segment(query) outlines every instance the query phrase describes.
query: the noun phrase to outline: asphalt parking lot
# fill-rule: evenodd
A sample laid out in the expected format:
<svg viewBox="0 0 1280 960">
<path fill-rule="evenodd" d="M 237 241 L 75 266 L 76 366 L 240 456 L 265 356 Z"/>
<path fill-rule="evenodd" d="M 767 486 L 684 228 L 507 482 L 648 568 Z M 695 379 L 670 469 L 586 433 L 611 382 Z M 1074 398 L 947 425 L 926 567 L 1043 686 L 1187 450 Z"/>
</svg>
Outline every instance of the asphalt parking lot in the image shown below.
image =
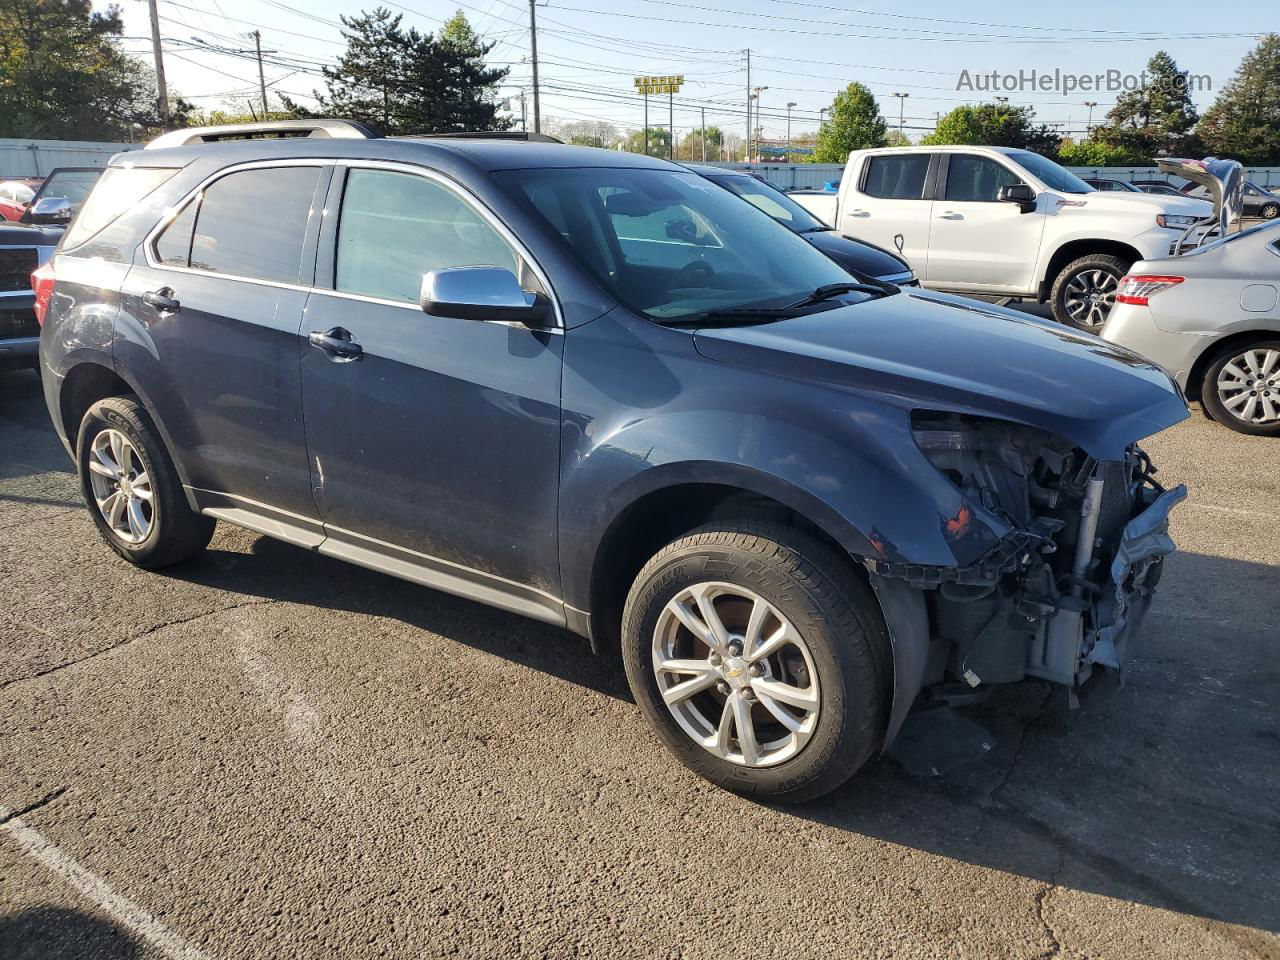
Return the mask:
<svg viewBox="0 0 1280 960">
<path fill-rule="evenodd" d="M 989 754 L 940 778 L 916 778 L 882 759 L 828 798 L 804 808 L 775 808 L 721 792 L 676 765 L 646 728 L 619 673 L 572 635 L 302 551 L 223 524 L 202 559 L 159 575 L 132 569 L 100 543 L 29 372 L 0 376 L 0 959 L 468 957 L 756 957 L 1101 958 L 1280 957 L 1280 469 L 1280 445 L 1218 428 L 1200 415 L 1146 444 L 1167 483 L 1187 481 L 1193 494 L 1174 514 L 1180 552 L 1170 563 L 1127 687 L 1098 709 L 1064 719 L 1038 683 L 1007 689 L 972 713 L 994 736 Z"/>
</svg>

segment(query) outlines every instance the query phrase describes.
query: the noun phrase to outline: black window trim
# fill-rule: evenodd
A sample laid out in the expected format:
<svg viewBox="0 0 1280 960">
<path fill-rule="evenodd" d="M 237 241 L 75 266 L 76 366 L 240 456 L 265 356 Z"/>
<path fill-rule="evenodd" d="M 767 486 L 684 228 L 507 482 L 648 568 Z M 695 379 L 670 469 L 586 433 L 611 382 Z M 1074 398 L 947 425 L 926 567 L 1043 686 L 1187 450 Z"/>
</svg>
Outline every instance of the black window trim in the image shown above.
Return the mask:
<svg viewBox="0 0 1280 960">
<path fill-rule="evenodd" d="M 285 159 L 253 161 L 222 168 L 211 174 L 167 210 L 165 214 L 144 238 L 143 247 L 147 265 L 155 269 L 301 291 L 313 290 L 316 244 L 320 227 L 319 200 L 325 196 L 336 160 L 329 158 L 289 158 Z M 160 236 L 176 218 L 182 214 L 190 204 L 202 202 L 205 190 L 218 180 L 245 170 L 296 167 L 319 167 L 320 172 L 301 248 L 298 282 L 287 282 L 174 265 L 163 262 L 158 255 L 156 244 Z"/>
<path fill-rule="evenodd" d="M 967 156 L 990 160 L 1015 175 L 1020 183 L 1031 186 L 1025 174 L 1016 169 L 1012 165 L 1001 160 L 999 155 L 963 150 L 953 150 L 941 154 L 942 162 L 939 167 L 935 199 L 948 203 L 998 203 L 1003 202 L 998 200 L 946 200 L 946 190 L 949 171 L 950 161 L 953 156 Z"/>
<path fill-rule="evenodd" d="M 345 299 L 413 310 L 421 312 L 420 305 L 403 301 L 345 292 L 336 290 L 336 246 L 347 173 L 353 169 L 377 170 L 418 176 L 436 183 L 455 194 L 497 232 L 502 239 L 527 263 L 545 289 L 552 304 L 555 326 L 541 329 L 547 333 L 564 333 L 565 323 L 561 305 L 547 274 L 528 248 L 495 214 L 461 183 L 429 167 L 400 161 L 354 158 L 338 158 L 332 161 L 336 169 L 330 182 L 323 206 L 323 220 L 317 235 L 316 267 L 312 292 Z M 510 326 L 523 326 L 517 321 L 505 321 Z"/>
</svg>

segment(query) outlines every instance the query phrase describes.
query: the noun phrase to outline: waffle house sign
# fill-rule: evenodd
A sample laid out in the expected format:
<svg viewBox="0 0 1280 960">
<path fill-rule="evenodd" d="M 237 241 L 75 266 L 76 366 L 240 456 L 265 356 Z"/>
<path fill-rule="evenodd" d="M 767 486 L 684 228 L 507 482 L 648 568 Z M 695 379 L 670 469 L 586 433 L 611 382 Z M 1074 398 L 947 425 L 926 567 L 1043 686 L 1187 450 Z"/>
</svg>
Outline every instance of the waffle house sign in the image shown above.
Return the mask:
<svg viewBox="0 0 1280 960">
<path fill-rule="evenodd" d="M 673 94 L 679 91 L 684 79 L 683 75 L 669 75 L 665 76 L 638 76 L 633 78 L 636 92 L 644 95 Z"/>
</svg>

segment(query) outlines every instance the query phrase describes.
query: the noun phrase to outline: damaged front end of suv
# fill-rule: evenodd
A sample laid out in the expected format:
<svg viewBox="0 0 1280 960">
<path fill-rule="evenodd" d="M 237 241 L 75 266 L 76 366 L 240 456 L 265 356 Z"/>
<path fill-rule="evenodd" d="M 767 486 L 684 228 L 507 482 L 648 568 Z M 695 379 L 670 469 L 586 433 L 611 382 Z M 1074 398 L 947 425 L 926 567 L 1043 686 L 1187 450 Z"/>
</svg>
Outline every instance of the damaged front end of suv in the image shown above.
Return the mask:
<svg viewBox="0 0 1280 960">
<path fill-rule="evenodd" d="M 1168 531 L 1169 511 L 1187 495 L 1184 485 L 1166 490 L 1155 478 L 1155 466 L 1136 443 L 1128 444 L 1121 459 L 1099 459 L 1046 430 L 985 417 L 916 411 L 911 416 L 912 432 L 921 454 L 962 493 L 964 504 L 954 516 L 942 518 L 946 535 L 954 541 L 980 534 L 993 543 L 975 561 L 963 566 L 922 566 L 889 559 L 863 558 L 888 620 L 896 667 L 894 701 L 885 743 L 891 743 L 913 705 L 971 703 L 996 685 L 1036 677 L 1068 688 L 1071 704 L 1117 685 L 1162 571 L 1163 559 L 1175 549 Z"/>
</svg>

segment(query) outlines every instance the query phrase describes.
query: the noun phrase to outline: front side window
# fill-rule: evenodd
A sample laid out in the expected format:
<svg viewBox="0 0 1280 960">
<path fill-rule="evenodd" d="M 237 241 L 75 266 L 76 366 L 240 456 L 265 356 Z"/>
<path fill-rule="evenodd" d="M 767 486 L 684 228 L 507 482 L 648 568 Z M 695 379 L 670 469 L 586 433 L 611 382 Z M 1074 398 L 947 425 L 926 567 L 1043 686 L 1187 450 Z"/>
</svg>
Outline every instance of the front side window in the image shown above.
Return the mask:
<svg viewBox="0 0 1280 960">
<path fill-rule="evenodd" d="M 1010 151 L 1007 155 L 1011 161 L 1019 165 L 1044 184 L 1047 188 L 1065 193 L 1078 194 L 1094 192 L 1094 188 L 1059 164 L 1041 155 L 1028 151 Z"/>
<path fill-rule="evenodd" d="M 1018 176 L 999 163 L 987 157 L 961 154 L 952 154 L 949 159 L 945 195 L 945 200 L 957 202 L 994 202 L 998 200 L 999 188 L 1023 182 Z"/>
<path fill-rule="evenodd" d="M 309 165 L 242 170 L 223 176 L 204 189 L 196 210 L 188 264 L 191 268 L 244 278 L 290 283 L 298 283 L 302 246 L 321 168 Z M 165 241 L 171 231 L 175 233 L 164 253 L 157 242 L 157 254 L 168 264 L 170 255 L 181 265 L 181 215 L 159 240 Z"/>
<path fill-rule="evenodd" d="M 382 170 L 352 169 L 347 175 L 338 230 L 335 287 L 337 291 L 412 303 L 419 302 L 424 274 L 434 270 L 466 266 L 498 266 L 512 271 L 530 289 L 530 278 L 512 247 L 475 209 L 450 188 L 423 176 Z"/>
<path fill-rule="evenodd" d="M 781 306 L 803 298 L 822 285 L 849 282 L 848 274 L 804 240 L 755 207 L 708 180 L 693 173 L 625 167 L 551 168 L 502 171 L 493 175 L 510 195 L 526 202 L 546 220 L 548 238 L 558 238 L 610 296 L 640 314 L 659 321 L 682 320 L 707 311 L 752 306 Z"/>
<path fill-rule="evenodd" d="M 862 192 L 870 196 L 885 199 L 922 199 L 931 155 L 925 153 L 915 154 L 898 154 L 873 156 L 868 159 L 867 172 Z"/>
</svg>

